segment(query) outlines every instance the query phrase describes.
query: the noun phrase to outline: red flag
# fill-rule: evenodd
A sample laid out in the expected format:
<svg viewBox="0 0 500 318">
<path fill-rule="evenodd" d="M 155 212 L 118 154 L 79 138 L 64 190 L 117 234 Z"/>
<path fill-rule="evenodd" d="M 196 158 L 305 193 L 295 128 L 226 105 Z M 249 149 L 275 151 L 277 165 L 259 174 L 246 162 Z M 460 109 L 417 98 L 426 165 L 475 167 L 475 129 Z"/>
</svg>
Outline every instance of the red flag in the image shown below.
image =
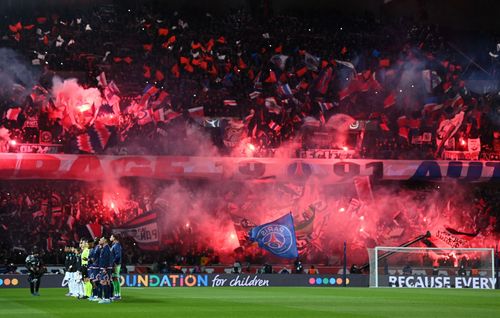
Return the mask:
<svg viewBox="0 0 500 318">
<path fill-rule="evenodd" d="M 273 50 L 277 53 L 282 53 L 283 48 L 281 43 L 280 45 Z"/>
<path fill-rule="evenodd" d="M 8 120 L 17 121 L 18 117 L 22 110 L 20 107 L 15 107 L 17 108 L 11 108 L 7 110 L 6 115 L 6 119 Z"/>
<path fill-rule="evenodd" d="M 153 45 L 151 44 L 143 44 L 143 49 L 148 52 L 151 52 L 153 47 Z"/>
<path fill-rule="evenodd" d="M 169 46 L 171 44 L 172 44 L 176 42 L 176 36 L 174 35 L 170 37 L 167 42 Z"/>
<path fill-rule="evenodd" d="M 192 49 L 195 50 L 196 50 L 202 47 L 202 45 L 198 42 L 193 42 L 191 45 Z"/>
<path fill-rule="evenodd" d="M 381 59 L 379 62 L 379 66 L 382 67 L 389 67 L 390 65 L 390 60 L 388 59 Z"/>
<path fill-rule="evenodd" d="M 98 237 L 102 237 L 102 225 L 101 225 L 97 223 L 90 223 L 86 225 L 87 229 L 88 230 L 91 237 L 94 238 Z"/>
<path fill-rule="evenodd" d="M 165 76 L 164 75 L 161 71 L 157 70 L 156 69 L 155 76 L 155 77 L 157 81 L 161 81 L 164 80 Z"/>
<path fill-rule="evenodd" d="M 238 60 L 238 67 L 241 69 L 246 69 L 247 67 L 246 63 L 245 63 L 241 57 Z"/>
<path fill-rule="evenodd" d="M 277 80 L 275 72 L 271 70 L 269 74 L 268 78 L 265 79 L 264 82 L 269 83 L 273 83 L 277 82 Z"/>
<path fill-rule="evenodd" d="M 394 106 L 396 102 L 396 96 L 394 92 L 391 92 L 384 100 L 384 108 L 388 108 Z"/>
<path fill-rule="evenodd" d="M 192 108 L 188 109 L 189 115 L 192 117 L 203 117 L 204 115 L 204 108 L 202 107 L 194 107 L 196 108 Z"/>
<path fill-rule="evenodd" d="M 16 33 L 22 30 L 22 24 L 19 22 L 18 22 L 14 25 L 9 25 L 9 28 L 11 32 Z"/>
<path fill-rule="evenodd" d="M 181 77 L 180 76 L 179 65 L 177 64 L 175 64 L 171 69 L 172 74 L 177 78 Z"/>
<path fill-rule="evenodd" d="M 161 36 L 167 36 L 169 32 L 169 29 L 167 28 L 159 28 L 158 31 L 158 35 Z"/>
<path fill-rule="evenodd" d="M 127 63 L 127 64 L 131 64 L 133 60 L 131 57 L 127 56 L 128 57 L 123 58 L 123 61 Z"/>
<path fill-rule="evenodd" d="M 29 24 L 31 25 L 27 25 L 23 27 L 25 30 L 30 30 L 34 28 L 34 24 Z"/>
<path fill-rule="evenodd" d="M 303 67 L 300 69 L 296 71 L 297 78 L 298 77 L 302 77 L 306 74 L 308 70 L 307 67 L 303 66 L 305 67 Z"/>
<path fill-rule="evenodd" d="M 145 78 L 150 79 L 151 77 L 151 67 L 150 67 L 146 65 L 143 66 L 144 71 L 143 75 Z"/>
<path fill-rule="evenodd" d="M 400 136 L 406 139 L 407 141 L 409 137 L 409 128 L 407 127 L 399 127 L 399 136 Z"/>
<path fill-rule="evenodd" d="M 36 20 L 38 24 L 44 24 L 47 20 L 47 18 L 45 17 L 37 17 Z"/>
<path fill-rule="evenodd" d="M 227 43 L 226 42 L 225 38 L 222 36 L 218 38 L 217 42 L 223 44 Z"/>
<path fill-rule="evenodd" d="M 180 63 L 183 64 L 189 64 L 189 58 L 182 56 L 180 58 Z"/>
</svg>

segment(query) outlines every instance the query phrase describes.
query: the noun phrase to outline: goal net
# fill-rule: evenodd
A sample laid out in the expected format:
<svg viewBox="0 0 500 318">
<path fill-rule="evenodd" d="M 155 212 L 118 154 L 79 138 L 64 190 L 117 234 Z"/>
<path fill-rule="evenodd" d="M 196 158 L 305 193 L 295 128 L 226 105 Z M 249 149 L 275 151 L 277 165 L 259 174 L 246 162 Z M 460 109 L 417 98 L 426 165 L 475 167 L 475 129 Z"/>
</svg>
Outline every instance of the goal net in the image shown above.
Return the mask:
<svg viewBox="0 0 500 318">
<path fill-rule="evenodd" d="M 370 287 L 399 287 L 422 288 L 467 288 L 490 289 L 495 288 L 496 283 L 494 266 L 495 262 L 493 248 L 435 248 L 413 247 L 379 247 L 368 249 L 370 270 Z"/>
</svg>

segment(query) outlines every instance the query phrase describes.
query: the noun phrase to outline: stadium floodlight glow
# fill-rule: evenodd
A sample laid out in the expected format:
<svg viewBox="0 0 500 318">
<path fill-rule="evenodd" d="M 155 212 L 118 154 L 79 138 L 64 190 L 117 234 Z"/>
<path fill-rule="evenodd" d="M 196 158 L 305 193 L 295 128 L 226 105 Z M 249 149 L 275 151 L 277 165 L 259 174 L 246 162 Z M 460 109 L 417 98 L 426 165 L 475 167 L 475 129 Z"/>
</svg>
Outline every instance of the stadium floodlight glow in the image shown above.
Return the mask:
<svg viewBox="0 0 500 318">
<path fill-rule="evenodd" d="M 495 256 L 493 248 L 469 248 L 435 247 L 431 248 L 425 247 L 396 247 L 379 246 L 368 249 L 370 270 L 370 287 L 395 287 L 418 288 L 461 288 L 484 289 L 494 289 L 496 285 L 495 270 Z"/>
</svg>

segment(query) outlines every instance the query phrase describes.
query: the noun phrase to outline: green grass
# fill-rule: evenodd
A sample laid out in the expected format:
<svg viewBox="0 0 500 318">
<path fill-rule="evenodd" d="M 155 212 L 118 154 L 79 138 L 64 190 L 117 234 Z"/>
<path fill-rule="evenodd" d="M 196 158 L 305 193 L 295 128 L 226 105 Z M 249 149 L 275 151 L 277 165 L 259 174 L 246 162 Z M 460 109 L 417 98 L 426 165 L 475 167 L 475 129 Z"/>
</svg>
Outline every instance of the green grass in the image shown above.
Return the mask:
<svg viewBox="0 0 500 318">
<path fill-rule="evenodd" d="M 195 317 L 199 318 L 248 317 L 256 318 L 271 317 L 301 318 L 334 317 L 426 317 L 452 318 L 465 317 L 500 317 L 500 290 L 442 289 L 379 289 L 357 288 L 229 288 L 125 288 L 122 292 L 124 300 L 107 305 L 101 305 L 63 296 L 67 289 L 42 289 L 40 297 L 31 296 L 28 289 L 0 289 L 0 317 L 59 317 L 116 318 L 139 317 L 143 318 L 164 317 Z"/>
</svg>

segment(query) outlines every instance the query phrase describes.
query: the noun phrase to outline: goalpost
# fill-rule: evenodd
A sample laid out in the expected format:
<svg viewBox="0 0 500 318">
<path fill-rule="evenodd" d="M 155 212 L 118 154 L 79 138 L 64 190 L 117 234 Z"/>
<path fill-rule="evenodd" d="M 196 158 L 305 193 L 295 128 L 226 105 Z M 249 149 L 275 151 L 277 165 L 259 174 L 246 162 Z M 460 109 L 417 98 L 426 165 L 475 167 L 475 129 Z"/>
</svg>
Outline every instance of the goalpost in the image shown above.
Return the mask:
<svg viewBox="0 0 500 318">
<path fill-rule="evenodd" d="M 493 248 L 437 248 L 415 247 L 396 247 L 379 246 L 368 249 L 370 272 L 370 287 L 399 287 L 422 288 L 465 288 L 494 289 L 496 285 L 495 268 L 495 254 Z"/>
</svg>

